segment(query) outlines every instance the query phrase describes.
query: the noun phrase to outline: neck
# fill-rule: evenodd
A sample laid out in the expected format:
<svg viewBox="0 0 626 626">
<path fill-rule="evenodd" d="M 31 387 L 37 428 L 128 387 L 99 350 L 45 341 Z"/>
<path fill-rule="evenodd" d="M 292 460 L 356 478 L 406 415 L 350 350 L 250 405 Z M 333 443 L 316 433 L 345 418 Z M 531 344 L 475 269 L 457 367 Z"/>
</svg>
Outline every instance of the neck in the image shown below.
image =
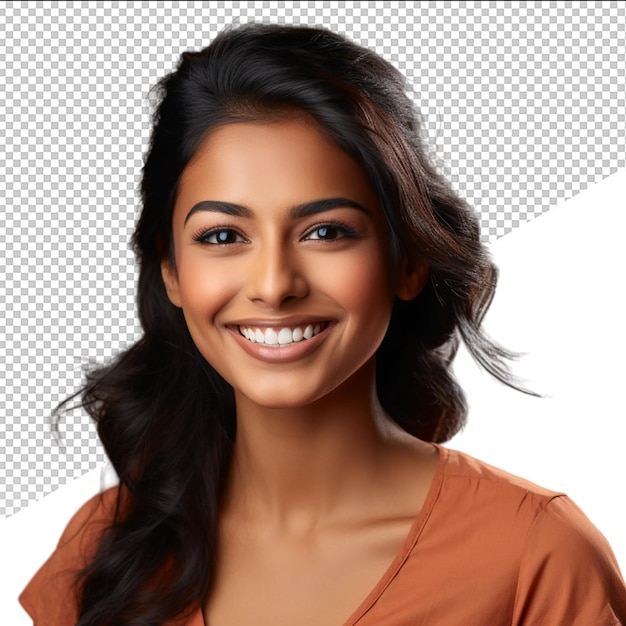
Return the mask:
<svg viewBox="0 0 626 626">
<path fill-rule="evenodd" d="M 391 437 L 397 434 L 382 411 L 375 394 L 374 371 L 347 381 L 346 385 L 311 405 L 286 409 L 268 409 L 252 405 L 243 398 L 237 398 L 237 432 L 229 481 L 226 491 L 225 508 L 245 517 L 252 517 L 285 527 L 308 528 L 344 516 L 375 487 L 380 479 L 380 466 Z"/>
</svg>

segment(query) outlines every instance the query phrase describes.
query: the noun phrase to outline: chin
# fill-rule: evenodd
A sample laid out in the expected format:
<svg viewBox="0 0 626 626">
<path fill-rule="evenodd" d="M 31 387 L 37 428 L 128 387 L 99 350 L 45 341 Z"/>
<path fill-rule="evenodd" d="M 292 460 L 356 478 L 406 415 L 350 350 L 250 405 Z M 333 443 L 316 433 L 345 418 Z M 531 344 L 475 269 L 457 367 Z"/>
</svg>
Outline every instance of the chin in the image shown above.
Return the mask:
<svg viewBox="0 0 626 626">
<path fill-rule="evenodd" d="M 325 397 L 332 390 L 328 389 L 320 390 L 295 390 L 293 385 L 286 387 L 273 387 L 265 389 L 260 393 L 258 388 L 249 394 L 242 393 L 247 402 L 262 409 L 273 410 L 300 409 L 311 405 Z"/>
<path fill-rule="evenodd" d="M 275 394 L 265 397 L 247 397 L 248 401 L 262 409 L 273 410 L 282 410 L 303 408 L 312 404 L 320 398 L 314 396 L 312 397 L 297 395 L 291 393 Z"/>
</svg>

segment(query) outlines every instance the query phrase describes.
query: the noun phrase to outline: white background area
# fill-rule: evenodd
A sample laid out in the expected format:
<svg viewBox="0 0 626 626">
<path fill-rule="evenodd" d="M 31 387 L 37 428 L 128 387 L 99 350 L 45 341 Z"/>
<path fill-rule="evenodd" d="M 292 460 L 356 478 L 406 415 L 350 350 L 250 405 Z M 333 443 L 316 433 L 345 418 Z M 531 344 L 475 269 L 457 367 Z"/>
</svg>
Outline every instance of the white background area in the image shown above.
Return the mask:
<svg viewBox="0 0 626 626">
<path fill-rule="evenodd" d="M 610 542 L 624 571 L 626 564 L 626 508 L 623 483 L 626 476 L 624 441 L 626 414 L 623 401 L 626 343 L 625 322 L 626 170 L 621 170 L 606 180 L 498 240 L 491 248 L 501 273 L 497 295 L 485 323 L 489 333 L 508 348 L 528 354 L 515 365 L 515 372 L 524 377 L 531 388 L 550 397 L 541 400 L 507 389 L 480 372 L 463 349 L 455 362 L 456 373 L 469 396 L 470 414 L 467 428 L 447 445 L 572 497 Z M 50 553 L 73 512 L 101 487 L 101 470 L 95 470 L 0 523 L 0 623 L 15 626 L 28 626 L 31 622 L 16 602 L 19 592 Z"/>
<path fill-rule="evenodd" d="M 529 387 L 545 396 L 542 400 L 525 395 L 501 385 L 477 368 L 465 349 L 459 350 L 454 369 L 470 400 L 468 428 L 447 444 L 553 490 L 567 493 L 610 541 L 623 572 L 626 568 L 626 409 L 624 404 L 626 339 L 626 168 L 493 243 L 491 249 L 501 274 L 496 296 L 484 324 L 489 333 L 506 347 L 527 354 L 514 365 L 514 372 L 526 379 Z"/>
</svg>

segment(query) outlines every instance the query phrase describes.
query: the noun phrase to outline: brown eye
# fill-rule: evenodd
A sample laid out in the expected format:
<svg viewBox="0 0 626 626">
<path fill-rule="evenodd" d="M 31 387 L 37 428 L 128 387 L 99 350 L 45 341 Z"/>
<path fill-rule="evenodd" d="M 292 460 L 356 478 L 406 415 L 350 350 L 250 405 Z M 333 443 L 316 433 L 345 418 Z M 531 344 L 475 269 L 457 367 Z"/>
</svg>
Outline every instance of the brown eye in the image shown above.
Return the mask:
<svg viewBox="0 0 626 626">
<path fill-rule="evenodd" d="M 355 237 L 357 232 L 346 226 L 338 224 L 322 224 L 311 230 L 304 238 L 308 240 L 318 240 L 329 241 L 341 239 L 345 237 Z"/>
<path fill-rule="evenodd" d="M 323 226 L 314 231 L 318 236 L 313 238 L 323 239 L 327 240 L 328 239 L 333 239 L 337 238 L 339 234 L 336 228 L 329 226 Z"/>
<path fill-rule="evenodd" d="M 194 239 L 198 242 L 214 245 L 224 245 L 236 243 L 245 242 L 245 239 L 238 233 L 234 230 L 229 228 L 218 228 L 200 234 Z"/>
</svg>

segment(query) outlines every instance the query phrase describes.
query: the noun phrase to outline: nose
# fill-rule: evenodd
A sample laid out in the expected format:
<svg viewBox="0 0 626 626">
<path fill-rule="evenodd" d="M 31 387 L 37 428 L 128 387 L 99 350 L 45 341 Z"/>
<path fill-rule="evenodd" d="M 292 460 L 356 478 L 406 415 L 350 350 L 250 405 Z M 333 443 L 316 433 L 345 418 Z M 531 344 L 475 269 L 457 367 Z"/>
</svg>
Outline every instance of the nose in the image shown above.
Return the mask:
<svg viewBox="0 0 626 626">
<path fill-rule="evenodd" d="M 247 281 L 247 298 L 271 308 L 278 308 L 288 301 L 305 297 L 309 291 L 308 283 L 302 270 L 299 265 L 296 253 L 286 246 L 275 244 L 260 247 L 257 254 L 253 256 Z"/>
</svg>

